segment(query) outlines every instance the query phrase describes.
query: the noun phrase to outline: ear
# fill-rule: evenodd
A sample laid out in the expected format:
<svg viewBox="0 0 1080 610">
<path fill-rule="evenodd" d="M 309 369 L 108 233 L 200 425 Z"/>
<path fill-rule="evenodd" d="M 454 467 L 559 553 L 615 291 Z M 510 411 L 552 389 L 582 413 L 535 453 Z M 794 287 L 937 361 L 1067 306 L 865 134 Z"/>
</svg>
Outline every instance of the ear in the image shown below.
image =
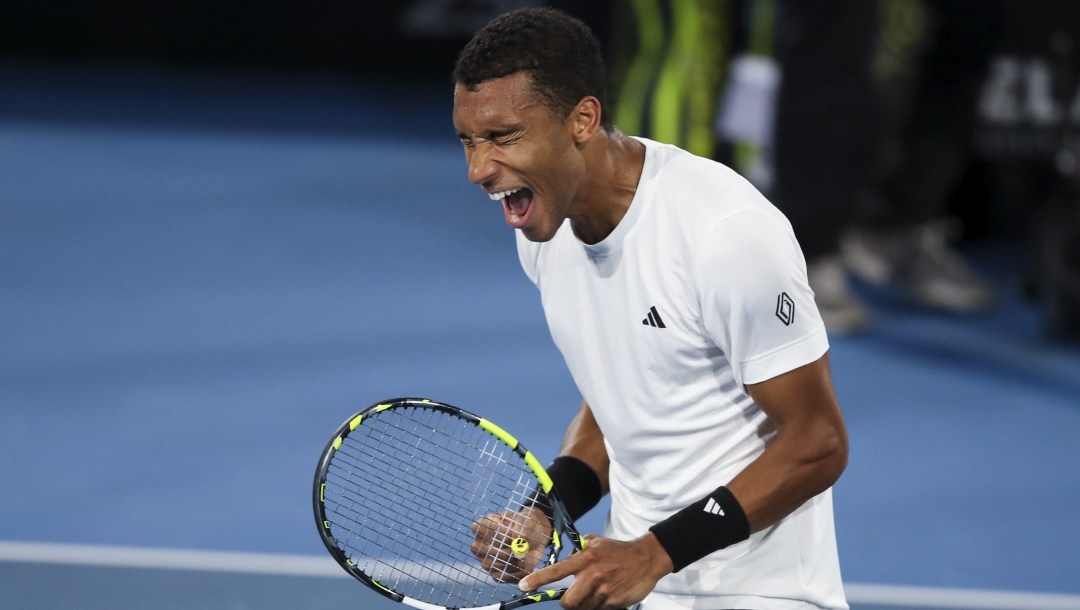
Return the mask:
<svg viewBox="0 0 1080 610">
<path fill-rule="evenodd" d="M 581 144 L 591 139 L 601 128 L 601 106 L 599 100 L 592 96 L 586 96 L 580 100 L 570 114 L 570 121 L 571 135 L 576 143 Z"/>
</svg>

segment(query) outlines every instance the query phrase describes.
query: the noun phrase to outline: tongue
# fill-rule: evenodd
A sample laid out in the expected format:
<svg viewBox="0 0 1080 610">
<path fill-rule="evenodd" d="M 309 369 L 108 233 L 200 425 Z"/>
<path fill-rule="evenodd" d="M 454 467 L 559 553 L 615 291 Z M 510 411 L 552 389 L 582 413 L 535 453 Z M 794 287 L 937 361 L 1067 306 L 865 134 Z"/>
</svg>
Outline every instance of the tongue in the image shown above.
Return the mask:
<svg viewBox="0 0 1080 610">
<path fill-rule="evenodd" d="M 527 212 L 532 200 L 533 194 L 531 189 L 523 188 L 506 197 L 506 202 L 510 212 L 517 216 L 522 216 Z"/>
</svg>

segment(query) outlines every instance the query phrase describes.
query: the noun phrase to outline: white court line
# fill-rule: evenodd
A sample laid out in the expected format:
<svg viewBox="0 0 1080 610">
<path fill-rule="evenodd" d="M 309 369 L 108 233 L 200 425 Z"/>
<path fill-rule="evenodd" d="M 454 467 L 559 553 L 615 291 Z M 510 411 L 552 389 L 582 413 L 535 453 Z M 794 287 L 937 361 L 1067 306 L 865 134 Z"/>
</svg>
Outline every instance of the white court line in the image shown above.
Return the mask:
<svg viewBox="0 0 1080 610">
<path fill-rule="evenodd" d="M 133 547 L 14 542 L 0 541 L 0 561 L 97 566 L 263 574 L 350 578 L 330 556 L 269 554 Z"/>
<path fill-rule="evenodd" d="M 137 568 L 345 578 L 350 578 L 331 558 L 308 555 L 272 554 L 114 546 L 81 545 L 0 541 L 0 561 Z M 1080 595 L 1020 592 L 1015 591 L 881 585 L 850 583 L 845 585 L 849 603 L 887 606 L 957 608 L 976 610 L 1080 610 Z"/>
<path fill-rule="evenodd" d="M 977 610 L 1080 610 L 1080 595 L 1039 593 L 999 590 L 898 586 L 845 583 L 845 589 L 849 602 L 855 604 L 872 604 L 884 606 L 955 608 Z"/>
</svg>

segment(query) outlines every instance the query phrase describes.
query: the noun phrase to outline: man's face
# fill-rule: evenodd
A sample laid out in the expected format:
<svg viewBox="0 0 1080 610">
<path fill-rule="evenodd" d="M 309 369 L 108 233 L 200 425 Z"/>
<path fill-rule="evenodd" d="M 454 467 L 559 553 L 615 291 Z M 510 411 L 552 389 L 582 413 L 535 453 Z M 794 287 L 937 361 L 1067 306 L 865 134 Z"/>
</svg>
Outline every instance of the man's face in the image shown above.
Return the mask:
<svg viewBox="0 0 1080 610">
<path fill-rule="evenodd" d="M 571 120 L 556 120 L 546 105 L 537 99 L 531 88 L 531 78 L 523 72 L 483 82 L 473 91 L 459 84 L 455 87 L 453 121 L 465 151 L 470 180 L 483 188 L 492 199 L 501 201 L 507 224 L 522 231 L 531 241 L 546 241 L 552 238 L 564 220 L 571 214 L 575 194 L 582 178 L 584 164 L 571 135 Z"/>
</svg>

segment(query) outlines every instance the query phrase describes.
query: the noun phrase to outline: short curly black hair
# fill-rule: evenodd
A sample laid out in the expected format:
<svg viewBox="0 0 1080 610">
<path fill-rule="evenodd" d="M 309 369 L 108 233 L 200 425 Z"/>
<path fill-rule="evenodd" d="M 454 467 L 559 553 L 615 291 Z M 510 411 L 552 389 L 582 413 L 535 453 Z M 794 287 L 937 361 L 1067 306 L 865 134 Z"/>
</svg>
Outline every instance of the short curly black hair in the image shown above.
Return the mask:
<svg viewBox="0 0 1080 610">
<path fill-rule="evenodd" d="M 485 81 L 524 72 L 531 77 L 533 90 L 557 119 L 565 119 L 582 98 L 591 95 L 600 101 L 602 127 L 609 132 L 613 127 L 605 112 L 605 68 L 600 44 L 587 25 L 566 13 L 550 8 L 523 8 L 500 15 L 479 30 L 458 56 L 453 73 L 454 82 L 472 90 Z"/>
</svg>

